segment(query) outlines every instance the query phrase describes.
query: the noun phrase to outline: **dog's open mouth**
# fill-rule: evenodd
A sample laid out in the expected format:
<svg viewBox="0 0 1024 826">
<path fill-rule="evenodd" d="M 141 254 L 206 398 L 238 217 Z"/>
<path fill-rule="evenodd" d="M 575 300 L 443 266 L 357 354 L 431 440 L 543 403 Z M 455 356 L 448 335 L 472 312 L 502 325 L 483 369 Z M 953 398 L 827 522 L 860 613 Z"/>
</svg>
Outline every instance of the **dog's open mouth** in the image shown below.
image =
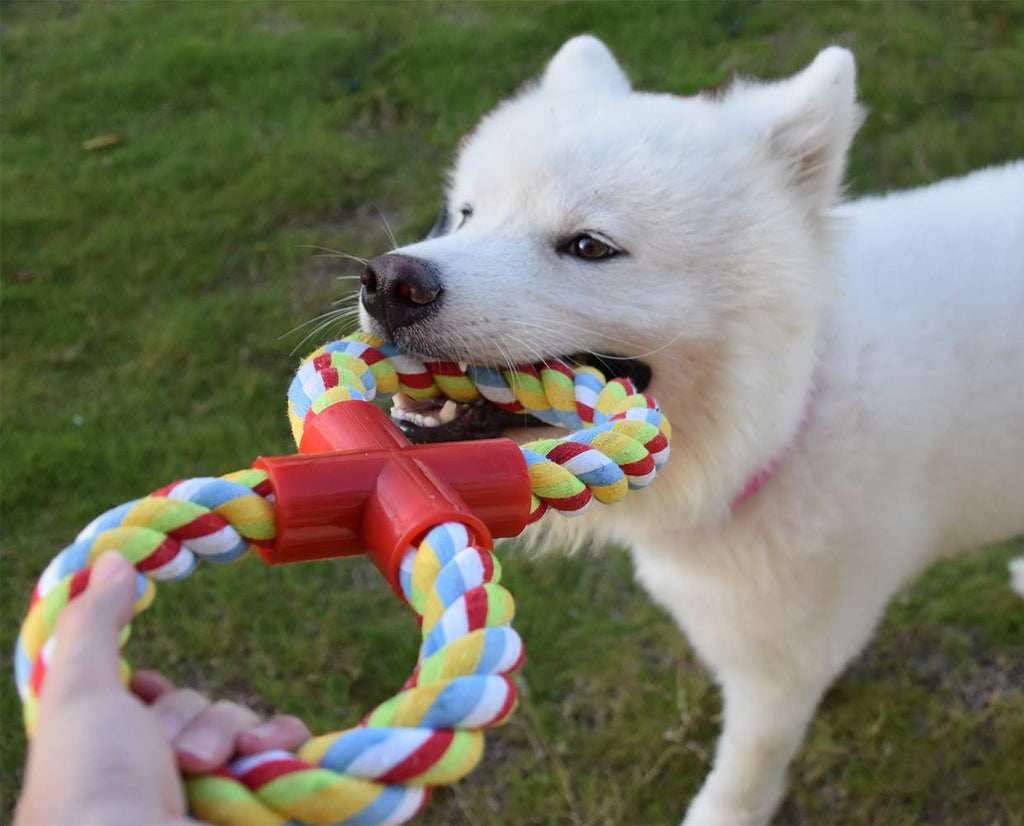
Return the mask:
<svg viewBox="0 0 1024 826">
<path fill-rule="evenodd" d="M 414 400 L 402 393 L 396 393 L 390 414 L 411 441 L 419 443 L 491 438 L 500 436 L 510 430 L 550 426 L 531 415 L 504 410 L 483 399 L 468 403 L 462 403 L 443 398 Z M 647 388 L 652 378 L 652 370 L 646 363 L 638 360 L 611 356 L 603 357 L 590 354 L 575 354 L 565 358 L 566 363 L 596 367 L 607 378 L 629 378 L 640 392 Z"/>
</svg>

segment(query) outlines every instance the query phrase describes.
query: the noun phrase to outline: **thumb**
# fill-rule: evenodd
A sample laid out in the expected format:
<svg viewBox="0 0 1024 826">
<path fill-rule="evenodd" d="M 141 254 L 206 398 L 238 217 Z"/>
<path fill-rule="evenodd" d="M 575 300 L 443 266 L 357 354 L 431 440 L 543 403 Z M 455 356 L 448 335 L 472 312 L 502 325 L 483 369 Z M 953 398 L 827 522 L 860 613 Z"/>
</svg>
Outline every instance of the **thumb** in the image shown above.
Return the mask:
<svg viewBox="0 0 1024 826">
<path fill-rule="evenodd" d="M 55 651 L 46 675 L 42 699 L 44 703 L 50 695 L 62 698 L 88 691 L 116 689 L 122 687 L 119 669 L 120 631 L 132 618 L 136 592 L 136 577 L 134 569 L 119 553 L 106 552 L 93 564 L 87 588 L 67 605 L 57 622 Z"/>
</svg>

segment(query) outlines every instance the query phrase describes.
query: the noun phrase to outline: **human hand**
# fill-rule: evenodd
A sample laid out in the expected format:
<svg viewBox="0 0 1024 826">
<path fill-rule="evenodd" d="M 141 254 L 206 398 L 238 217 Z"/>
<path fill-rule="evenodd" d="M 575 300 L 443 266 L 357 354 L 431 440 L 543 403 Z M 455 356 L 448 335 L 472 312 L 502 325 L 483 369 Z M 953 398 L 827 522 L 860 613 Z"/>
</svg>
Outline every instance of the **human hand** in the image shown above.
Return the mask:
<svg viewBox="0 0 1024 826">
<path fill-rule="evenodd" d="M 164 676 L 155 671 L 139 671 L 132 676 L 131 689 L 155 714 L 175 755 L 180 771 L 189 774 L 208 772 L 225 764 L 235 756 L 253 754 L 273 749 L 294 750 L 312 736 L 302 720 L 290 715 L 278 715 L 266 720 L 247 707 L 224 700 L 214 702 L 195 690 L 178 688 Z"/>
<path fill-rule="evenodd" d="M 16 825 L 98 823 L 129 826 L 188 823 L 179 771 L 203 773 L 226 763 L 234 754 L 248 754 L 275 748 L 294 749 L 311 736 L 305 726 L 294 717 L 276 717 L 263 723 L 252 710 L 227 702 L 212 703 L 196 691 L 176 689 L 170 681 L 155 672 L 139 672 L 132 680 L 133 697 L 119 678 L 119 631 L 131 618 L 135 595 L 135 576 L 132 567 L 117 553 L 107 553 L 96 562 L 87 589 L 68 605 L 57 622 L 57 643 L 41 694 L 36 729 L 30 748 L 23 791 L 15 817 Z"/>
</svg>

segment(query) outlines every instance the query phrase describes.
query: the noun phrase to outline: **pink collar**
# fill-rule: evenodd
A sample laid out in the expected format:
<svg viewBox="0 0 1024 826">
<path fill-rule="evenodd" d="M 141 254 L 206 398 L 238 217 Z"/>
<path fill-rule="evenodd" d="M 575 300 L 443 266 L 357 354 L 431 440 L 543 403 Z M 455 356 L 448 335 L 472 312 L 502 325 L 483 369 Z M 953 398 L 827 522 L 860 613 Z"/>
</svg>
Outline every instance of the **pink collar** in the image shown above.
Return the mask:
<svg viewBox="0 0 1024 826">
<path fill-rule="evenodd" d="M 750 477 L 742 489 L 730 503 L 730 509 L 736 509 L 754 496 L 768 481 L 780 463 L 782 459 L 788 452 L 797 439 L 803 432 L 808 424 L 813 392 L 809 396 L 802 415 L 793 436 L 778 455 L 774 456 L 761 468 Z"/>
<path fill-rule="evenodd" d="M 730 504 L 730 509 L 735 509 L 754 496 L 757 492 L 768 480 L 777 467 L 781 460 L 781 456 L 776 456 L 771 458 L 769 462 L 752 476 L 748 480 L 743 488 Z"/>
</svg>

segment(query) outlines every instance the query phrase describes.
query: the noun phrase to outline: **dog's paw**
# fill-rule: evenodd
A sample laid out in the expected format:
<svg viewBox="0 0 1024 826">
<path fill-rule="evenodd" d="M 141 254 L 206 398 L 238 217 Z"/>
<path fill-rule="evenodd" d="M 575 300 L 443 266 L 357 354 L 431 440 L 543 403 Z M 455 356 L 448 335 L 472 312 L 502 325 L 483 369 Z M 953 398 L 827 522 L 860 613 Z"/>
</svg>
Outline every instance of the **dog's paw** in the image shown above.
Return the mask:
<svg viewBox="0 0 1024 826">
<path fill-rule="evenodd" d="M 774 805 L 754 806 L 741 805 L 733 801 L 715 800 L 707 789 L 703 789 L 692 801 L 681 826 L 762 826 L 767 823 L 774 809 Z"/>
<path fill-rule="evenodd" d="M 1008 566 L 1010 573 L 1010 581 L 1011 589 L 1020 596 L 1024 598 L 1024 556 L 1011 560 Z"/>
</svg>

